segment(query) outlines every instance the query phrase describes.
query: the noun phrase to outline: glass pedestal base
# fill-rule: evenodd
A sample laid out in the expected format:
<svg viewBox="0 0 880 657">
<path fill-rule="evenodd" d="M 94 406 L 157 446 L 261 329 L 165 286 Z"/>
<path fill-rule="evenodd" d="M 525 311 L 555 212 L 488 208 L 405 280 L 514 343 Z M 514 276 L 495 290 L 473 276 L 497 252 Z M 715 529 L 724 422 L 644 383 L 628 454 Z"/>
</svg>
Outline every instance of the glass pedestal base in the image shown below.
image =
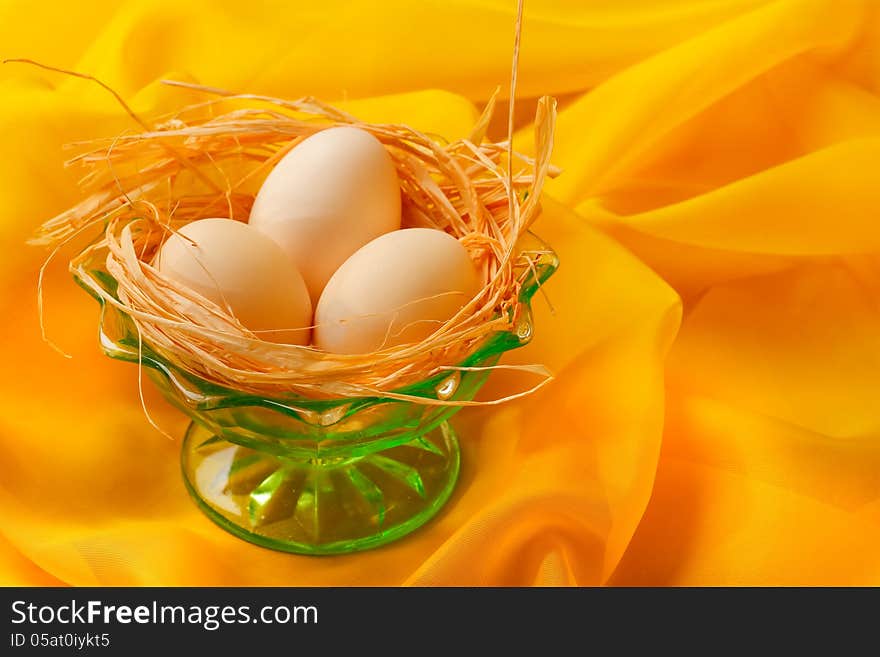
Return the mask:
<svg viewBox="0 0 880 657">
<path fill-rule="evenodd" d="M 450 496 L 458 475 L 460 458 L 457 437 L 445 421 L 437 428 L 408 442 L 370 454 L 348 457 L 295 459 L 273 455 L 234 444 L 216 437 L 208 430 L 192 423 L 187 431 L 182 448 L 182 469 L 187 489 L 202 510 L 216 523 L 231 533 L 255 544 L 287 552 L 316 555 L 353 552 L 378 546 L 397 539 L 418 528 L 437 513 Z"/>
</svg>

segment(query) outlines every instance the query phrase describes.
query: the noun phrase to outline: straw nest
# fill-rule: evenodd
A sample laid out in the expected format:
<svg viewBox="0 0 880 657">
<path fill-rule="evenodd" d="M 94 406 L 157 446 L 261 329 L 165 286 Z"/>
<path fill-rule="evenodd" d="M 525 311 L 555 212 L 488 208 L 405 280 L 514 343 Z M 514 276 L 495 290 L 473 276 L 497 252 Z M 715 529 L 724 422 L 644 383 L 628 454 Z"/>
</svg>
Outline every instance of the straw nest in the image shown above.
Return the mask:
<svg viewBox="0 0 880 657">
<path fill-rule="evenodd" d="M 226 387 L 262 395 L 295 394 L 317 399 L 376 395 L 396 397 L 395 390 L 445 370 L 452 370 L 493 332 L 509 330 L 521 312 L 518 296 L 522 278 L 535 264 L 538 253 L 517 250 L 517 242 L 540 212 L 539 200 L 545 177 L 555 175 L 549 160 L 553 139 L 556 103 L 548 97 L 539 101 L 535 120 L 536 152 L 534 159 L 509 151 L 510 140 L 495 144 L 484 139 L 494 106 L 494 96 L 468 138 L 450 144 L 404 125 L 371 124 L 314 99 L 285 100 L 251 95 L 234 95 L 203 87 L 174 83 L 215 95 L 205 102 L 190 105 L 152 125 L 131 114 L 141 124 L 141 132 L 79 145 L 80 153 L 66 164 L 82 168 L 83 201 L 44 224 L 33 241 L 59 249 L 78 236 L 92 233 L 99 237 L 69 262 L 71 270 L 98 296 L 130 317 L 144 345 L 189 373 Z M 462 310 L 423 341 L 359 355 L 337 355 L 308 347 L 265 342 L 245 328 L 226 310 L 166 278 L 151 264 L 158 248 L 168 236 L 193 219 L 218 216 L 246 221 L 258 184 L 280 158 L 311 134 L 338 125 L 352 125 L 367 131 L 384 143 L 396 167 L 402 191 L 404 226 L 427 226 L 447 231 L 465 245 L 483 276 L 484 287 Z M 119 285 L 115 297 L 85 263 L 92 263 L 101 258 Z"/>
</svg>

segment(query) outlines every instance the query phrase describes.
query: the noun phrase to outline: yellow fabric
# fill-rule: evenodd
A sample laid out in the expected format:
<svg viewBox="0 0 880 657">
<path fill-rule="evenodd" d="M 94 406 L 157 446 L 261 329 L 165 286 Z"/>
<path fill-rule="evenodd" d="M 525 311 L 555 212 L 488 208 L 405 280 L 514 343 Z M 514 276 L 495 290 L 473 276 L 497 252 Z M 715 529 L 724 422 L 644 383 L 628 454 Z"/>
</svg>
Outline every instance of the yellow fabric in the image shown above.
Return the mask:
<svg viewBox="0 0 880 657">
<path fill-rule="evenodd" d="M 554 94 L 562 100 L 555 161 L 566 173 L 550 184 L 537 232 L 558 249 L 563 265 L 545 289 L 556 313 L 539 297 L 535 342 L 509 356 L 508 362 L 546 362 L 557 380 L 537 396 L 499 408 L 466 410 L 456 418 L 463 441 L 464 474 L 452 501 L 436 521 L 399 543 L 353 556 L 306 559 L 249 546 L 214 527 L 190 502 L 179 479 L 178 444 L 150 427 L 139 406 L 136 369 L 101 356 L 96 341 L 97 308 L 70 280 L 60 259 L 46 273 L 47 330 L 74 358 L 66 360 L 40 342 L 35 296 L 37 269 L 45 254 L 22 244 L 37 223 L 76 200 L 75 174 L 62 168 L 63 143 L 133 128 L 109 96 L 95 85 L 15 64 L 0 66 L 0 293 L 4 336 L 0 343 L 0 584 L 307 585 L 880 584 L 880 35 L 880 4 L 869 0 L 526 0 L 517 144 L 530 148 L 528 117 L 537 94 Z M 81 5 L 0 0 L 0 57 L 28 57 L 100 76 L 145 115 L 192 99 L 156 82 L 165 76 L 280 96 L 317 95 L 372 120 L 402 121 L 451 138 L 465 135 L 490 92 L 508 79 L 514 0 L 326 0 L 322 3 L 104 0 Z M 157 423 L 179 436 L 187 421 L 147 386 L 146 401 Z M 487 395 L 519 389 L 524 382 L 500 372 L 491 378 Z"/>
</svg>

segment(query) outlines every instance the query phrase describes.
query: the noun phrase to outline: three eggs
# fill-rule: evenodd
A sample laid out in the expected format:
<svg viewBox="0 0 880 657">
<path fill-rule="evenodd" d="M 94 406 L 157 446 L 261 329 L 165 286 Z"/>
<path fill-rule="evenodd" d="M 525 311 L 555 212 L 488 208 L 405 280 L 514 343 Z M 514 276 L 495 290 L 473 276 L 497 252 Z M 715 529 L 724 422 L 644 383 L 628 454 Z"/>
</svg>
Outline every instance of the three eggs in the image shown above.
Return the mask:
<svg viewBox="0 0 880 657">
<path fill-rule="evenodd" d="M 226 311 L 261 339 L 282 343 L 306 345 L 339 354 L 361 354 L 424 339 L 471 301 L 481 287 L 481 280 L 466 249 L 457 239 L 439 229 L 401 228 L 400 186 L 394 164 L 384 145 L 366 131 L 351 127 L 327 128 L 303 140 L 277 163 L 255 197 L 248 224 L 229 219 L 209 218 L 191 222 L 165 240 L 154 263 L 165 277 L 193 290 Z"/>
</svg>

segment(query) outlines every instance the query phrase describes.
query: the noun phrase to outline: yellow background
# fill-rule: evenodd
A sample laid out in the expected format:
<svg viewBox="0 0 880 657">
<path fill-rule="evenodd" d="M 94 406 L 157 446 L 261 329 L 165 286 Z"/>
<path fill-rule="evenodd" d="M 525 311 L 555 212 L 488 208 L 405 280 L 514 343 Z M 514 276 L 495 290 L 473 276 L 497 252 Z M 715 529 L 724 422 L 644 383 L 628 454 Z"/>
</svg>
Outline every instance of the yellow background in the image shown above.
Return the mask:
<svg viewBox="0 0 880 657">
<path fill-rule="evenodd" d="M 561 108 L 555 161 L 566 173 L 551 184 L 537 232 L 558 249 L 564 265 L 546 288 L 556 314 L 538 298 L 536 340 L 507 361 L 546 363 L 558 379 L 533 398 L 492 410 L 466 410 L 457 417 L 465 454 L 462 480 L 448 508 L 424 530 L 388 547 L 353 556 L 313 559 L 275 553 L 246 544 L 214 527 L 189 501 L 178 473 L 178 445 L 148 426 L 138 402 L 136 368 L 109 360 L 98 353 L 96 305 L 71 282 L 61 258 L 46 274 L 47 330 L 74 357 L 67 361 L 40 342 L 36 308 L 36 273 L 45 253 L 22 244 L 38 223 L 76 201 L 76 173 L 62 168 L 64 142 L 118 133 L 133 126 L 108 95 L 92 84 L 13 63 L 0 68 L 0 582 L 6 584 L 261 585 L 484 584 L 880 584 L 880 55 L 880 2 L 846 0 L 526 0 L 517 143 L 529 149 L 528 120 L 538 94 L 557 95 Z M 465 135 L 492 89 L 508 80 L 514 0 L 153 1 L 51 2 L 0 0 L 0 57 L 28 57 L 98 75 L 145 115 L 193 100 L 156 82 L 164 77 L 281 96 L 317 95 L 372 120 L 403 122 L 453 138 Z M 187 422 L 147 388 L 147 404 L 159 425 L 179 436 Z M 496 373 L 489 394 L 516 389 L 522 382 Z"/>
</svg>

